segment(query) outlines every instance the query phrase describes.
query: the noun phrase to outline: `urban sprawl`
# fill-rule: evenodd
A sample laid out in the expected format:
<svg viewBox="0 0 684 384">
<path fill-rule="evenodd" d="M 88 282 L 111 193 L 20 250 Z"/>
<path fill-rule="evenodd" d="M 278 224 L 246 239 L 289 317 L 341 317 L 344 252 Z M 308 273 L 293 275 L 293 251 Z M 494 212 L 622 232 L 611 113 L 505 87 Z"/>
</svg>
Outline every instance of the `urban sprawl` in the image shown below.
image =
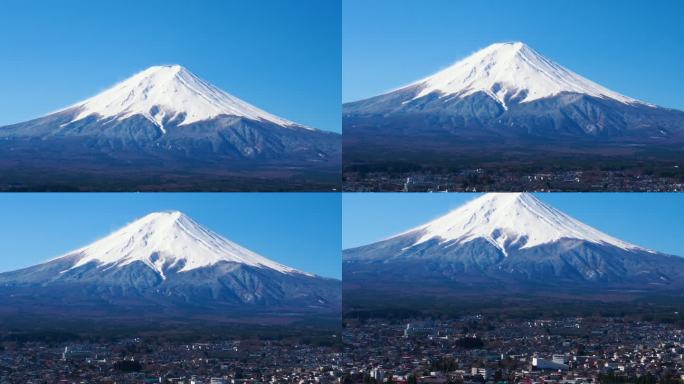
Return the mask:
<svg viewBox="0 0 684 384">
<path fill-rule="evenodd" d="M 109 342 L 72 343 L 3 341 L 0 345 L 0 384 L 29 383 L 124 383 L 243 384 L 271 383 L 410 384 L 489 383 L 665 383 L 684 384 L 684 329 L 679 325 L 601 317 L 528 320 L 488 318 L 480 314 L 448 320 L 407 319 L 403 320 L 369 319 L 346 319 L 342 347 L 338 342 L 325 346 L 313 346 L 297 342 L 250 340 L 193 343 L 151 342 L 136 338 Z"/>
</svg>

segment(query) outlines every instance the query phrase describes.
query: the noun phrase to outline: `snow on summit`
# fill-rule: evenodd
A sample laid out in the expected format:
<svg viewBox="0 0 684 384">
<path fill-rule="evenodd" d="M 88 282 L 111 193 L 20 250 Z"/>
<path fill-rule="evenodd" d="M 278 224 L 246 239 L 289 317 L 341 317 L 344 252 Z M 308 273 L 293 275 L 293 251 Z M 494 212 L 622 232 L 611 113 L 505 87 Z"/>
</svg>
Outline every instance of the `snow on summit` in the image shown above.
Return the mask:
<svg viewBox="0 0 684 384">
<path fill-rule="evenodd" d="M 153 66 L 104 91 L 97 95 L 67 108 L 72 109 L 77 108 L 81 111 L 71 122 L 78 121 L 94 115 L 100 119 L 113 118 L 120 120 L 136 115 L 141 115 L 155 124 L 164 132 L 164 122 L 177 119 L 176 123 L 180 126 L 214 118 L 221 115 L 227 115 L 271 122 L 285 127 L 304 127 L 295 123 L 271 114 L 233 96 L 201 79 L 180 65 L 164 65 L 162 66 Z"/>
<path fill-rule="evenodd" d="M 452 95 L 463 97 L 479 92 L 483 92 L 499 102 L 506 109 L 506 100 L 516 98 L 523 103 L 556 95 L 562 92 L 569 92 L 616 100 L 623 103 L 644 103 L 612 91 L 577 74 L 546 58 L 522 42 L 509 42 L 507 43 L 496 43 L 478 51 L 447 68 L 431 76 L 413 83 L 406 87 L 417 87 L 421 90 L 414 98 L 420 98 L 434 92 L 440 93 L 442 97 Z"/>
<path fill-rule="evenodd" d="M 267 268 L 283 273 L 304 273 L 268 259 L 236 244 L 205 228 L 181 212 L 172 211 L 170 212 L 155 212 L 143 217 L 107 236 L 87 246 L 71 252 L 57 259 L 77 257 L 77 262 L 69 269 L 74 269 L 93 262 L 97 265 L 118 268 L 137 261 L 142 262 L 166 279 L 165 271 L 171 269 L 183 272 L 214 265 L 220 262 L 232 262 L 260 268 Z"/>
<path fill-rule="evenodd" d="M 482 237 L 505 253 L 508 246 L 513 246 L 523 249 L 555 242 L 561 239 L 577 239 L 599 244 L 612 245 L 627 250 L 646 250 L 610 236 L 581 222 L 542 202 L 529 193 L 488 193 L 433 221 L 405 233 L 418 233 L 423 234 L 414 245 L 420 244 L 436 238 L 441 242 L 454 241 L 463 243 Z"/>
</svg>

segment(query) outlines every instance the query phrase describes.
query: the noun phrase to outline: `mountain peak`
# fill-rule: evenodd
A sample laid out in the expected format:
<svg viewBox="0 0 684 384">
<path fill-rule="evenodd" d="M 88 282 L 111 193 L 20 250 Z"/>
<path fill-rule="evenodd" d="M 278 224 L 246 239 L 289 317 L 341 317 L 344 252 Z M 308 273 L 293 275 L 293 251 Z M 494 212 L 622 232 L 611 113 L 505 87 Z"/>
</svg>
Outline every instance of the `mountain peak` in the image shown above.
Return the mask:
<svg viewBox="0 0 684 384">
<path fill-rule="evenodd" d="M 173 229 L 172 225 L 183 222 L 195 223 L 193 225 L 199 225 L 192 220 L 191 218 L 180 211 L 174 210 L 169 210 L 167 211 L 159 211 L 150 213 L 129 224 L 128 226 L 135 226 L 143 228 L 147 230 L 171 230 Z M 181 230 L 188 230 L 186 227 Z"/>
<path fill-rule="evenodd" d="M 479 92 L 484 93 L 497 101 L 506 109 L 511 99 L 523 103 L 554 96 L 564 92 L 584 94 L 595 97 L 612 99 L 627 104 L 644 103 L 612 91 L 577 74 L 546 58 L 530 47 L 521 41 L 494 43 L 478 51 L 435 74 L 404 87 L 416 87 L 419 91 L 413 99 L 418 99 L 437 92 L 441 97 L 450 96 L 464 97 Z"/>
<path fill-rule="evenodd" d="M 519 51 L 525 48 L 530 48 L 526 44 L 520 41 L 510 41 L 506 42 L 493 43 L 482 49 L 482 51 L 489 50 L 487 51 L 502 50 L 509 50 L 515 52 Z"/>
<path fill-rule="evenodd" d="M 190 72 L 185 68 L 178 64 L 168 64 L 166 65 L 157 65 L 151 66 L 144 70 L 139 73 L 144 74 L 148 74 L 148 75 L 156 73 L 167 73 L 176 74 L 183 71 Z"/>
<path fill-rule="evenodd" d="M 242 117 L 260 121 L 265 121 L 286 127 L 304 127 L 291 121 L 275 116 L 229 94 L 200 78 L 180 64 L 152 66 L 140 72 L 93 97 L 65 109 L 79 111 L 74 119 L 65 125 L 93 116 L 99 119 L 111 119 L 122 120 L 135 115 L 142 116 L 159 127 L 162 132 L 166 134 L 165 125 L 171 122 L 181 126 L 215 118 L 222 115 Z"/>
<path fill-rule="evenodd" d="M 157 221 L 166 220 L 175 222 L 183 218 L 188 219 L 190 218 L 182 212 L 177 210 L 168 210 L 166 211 L 159 211 L 150 213 L 144 216 L 137 220 L 137 222 L 152 221 Z"/>
<path fill-rule="evenodd" d="M 464 243 L 481 237 L 499 248 L 505 255 L 507 247 L 514 246 L 521 249 L 530 248 L 564 239 L 575 239 L 600 244 L 612 245 L 627 250 L 644 250 L 643 248 L 621 241 L 587 225 L 544 203 L 530 193 L 488 193 L 473 200 L 453 211 L 439 218 L 406 233 L 420 233 L 421 236 L 414 245 L 420 244 L 436 238 L 440 242 L 454 241 Z"/>
<path fill-rule="evenodd" d="M 183 70 L 187 71 L 184 67 L 179 64 L 167 64 L 165 65 L 159 65 L 151 66 L 146 70 L 151 70 L 155 71 L 166 70 L 177 72 L 179 72 Z"/>
<path fill-rule="evenodd" d="M 131 223 L 109 235 L 91 244 L 60 257 L 65 258 L 77 257 L 77 261 L 70 269 L 74 269 L 92 263 L 109 268 L 117 268 L 136 262 L 142 262 L 165 278 L 167 271 L 183 272 L 211 266 L 221 262 L 228 262 L 273 270 L 283 273 L 303 273 L 294 269 L 273 261 L 244 248 L 205 228 L 188 216 L 179 211 L 164 211 L 151 213 Z"/>
</svg>

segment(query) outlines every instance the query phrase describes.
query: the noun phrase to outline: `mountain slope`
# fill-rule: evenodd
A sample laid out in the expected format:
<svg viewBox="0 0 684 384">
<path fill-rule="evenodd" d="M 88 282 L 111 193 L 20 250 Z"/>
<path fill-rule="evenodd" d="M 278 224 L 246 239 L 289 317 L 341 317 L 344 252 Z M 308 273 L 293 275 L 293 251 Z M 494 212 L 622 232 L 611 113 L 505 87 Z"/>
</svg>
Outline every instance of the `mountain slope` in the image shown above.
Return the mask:
<svg viewBox="0 0 684 384">
<path fill-rule="evenodd" d="M 326 189 L 338 183 L 341 152 L 341 138 L 339 134 L 313 129 L 270 114 L 235 97 L 206 82 L 179 65 L 151 67 L 91 98 L 41 118 L 0 128 L 0 151 L 9 162 L 0 164 L 10 170 L 18 164 L 26 169 L 67 175 L 49 182 L 57 184 L 79 178 L 107 176 L 120 178 L 125 190 L 140 190 L 140 180 L 133 180 L 136 175 L 149 174 L 156 177 L 172 174 L 188 174 L 208 179 L 216 184 L 239 173 L 244 177 L 283 179 L 295 175 L 325 174 Z M 132 166 L 137 170 L 130 175 Z M 73 187 L 80 187 L 78 180 Z"/>
<path fill-rule="evenodd" d="M 522 42 L 493 44 L 433 75 L 386 94 L 364 100 L 345 104 L 343 110 L 345 132 L 362 139 L 367 135 L 391 132 L 395 135 L 427 135 L 440 131 L 443 138 L 450 135 L 464 137 L 475 135 L 533 137 L 568 137 L 602 139 L 618 137 L 647 140 L 670 138 L 680 138 L 684 127 L 684 112 L 663 108 L 619 94 L 589 80 L 546 58 Z"/>
<path fill-rule="evenodd" d="M 410 281 L 421 281 L 423 285 L 437 286 L 447 289 L 457 287 L 475 289 L 536 289 L 540 287 L 549 292 L 579 289 L 606 290 L 618 287 L 646 290 L 674 290 L 683 288 L 684 270 L 684 258 L 654 252 L 612 237 L 580 222 L 545 204 L 529 194 L 487 194 L 436 220 L 380 242 L 343 251 L 344 284 L 352 286 L 398 288 Z"/>
<path fill-rule="evenodd" d="M 415 99 L 437 92 L 443 97 L 449 95 L 467 96 L 478 92 L 482 92 L 495 99 L 506 109 L 506 100 L 513 99 L 523 103 L 557 95 L 564 92 L 580 93 L 596 97 L 611 99 L 628 104 L 646 104 L 607 89 L 545 58 L 528 46 L 520 42 L 494 44 L 425 79 L 411 85 L 422 88 Z"/>
<path fill-rule="evenodd" d="M 273 261 L 248 250 L 203 227 L 181 212 L 162 212 L 150 214 L 91 244 L 44 263 L 20 270 L 0 274 L 0 293 L 8 303 L 14 301 L 36 308 L 41 306 L 42 298 L 51 298 L 72 306 L 111 308 L 113 313 L 125 307 L 160 308 L 205 313 L 219 312 L 227 308 L 248 312 L 286 308 L 293 312 L 336 312 L 340 300 L 339 281 L 323 278 L 296 270 Z"/>
<path fill-rule="evenodd" d="M 64 125 L 95 115 L 99 120 L 112 119 L 121 120 L 134 115 L 141 115 L 159 126 L 160 130 L 164 133 L 163 121 L 177 121 L 178 126 L 188 125 L 198 121 L 209 120 L 221 115 L 235 116 L 270 122 L 285 127 L 308 128 L 265 112 L 227 93 L 199 78 L 180 65 L 153 66 L 101 93 L 64 110 L 78 109 L 79 113 L 72 121 Z"/>
</svg>

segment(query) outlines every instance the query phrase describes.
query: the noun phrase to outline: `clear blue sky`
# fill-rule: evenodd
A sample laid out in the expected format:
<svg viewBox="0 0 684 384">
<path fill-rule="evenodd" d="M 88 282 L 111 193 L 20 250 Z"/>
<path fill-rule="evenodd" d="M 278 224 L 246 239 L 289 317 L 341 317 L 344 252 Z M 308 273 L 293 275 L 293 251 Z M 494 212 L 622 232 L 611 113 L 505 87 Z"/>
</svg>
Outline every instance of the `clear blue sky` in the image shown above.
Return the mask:
<svg viewBox="0 0 684 384">
<path fill-rule="evenodd" d="M 684 256 L 682 220 L 684 216 L 684 194 L 680 193 L 544 193 L 534 195 L 545 202 L 585 223 L 622 240 L 662 252 L 680 256 Z M 443 215 L 481 194 L 471 193 L 444 193 L 440 194 L 412 193 L 405 194 L 399 193 L 348 193 L 343 195 L 342 244 L 344 249 L 371 243 L 405 231 Z"/>
<path fill-rule="evenodd" d="M 462 0 L 343 0 L 343 102 L 352 101 L 376 95 L 425 77 L 494 42 L 523 41 L 545 56 L 590 79 L 618 92 L 663 106 L 684 110 L 684 98 L 680 95 L 684 85 L 684 73 L 681 68 L 684 61 L 684 1 L 670 0 L 527 0 L 523 1 L 489 0 L 468 1 Z"/>
<path fill-rule="evenodd" d="M 228 92 L 276 115 L 320 129 L 340 132 L 341 0 L 301 0 L 291 1 L 269 0 L 230 1 L 214 0 L 104 0 L 100 1 L 82 0 L 3 0 L 0 4 L 0 126 L 38 117 L 91 96 L 149 66 L 159 64 L 181 64 L 199 76 Z"/>
<path fill-rule="evenodd" d="M 180 210 L 208 228 L 241 245 L 264 256 L 292 267 L 324 276 L 341 278 L 341 198 L 339 194 L 323 193 L 150 193 L 138 194 L 134 193 L 18 194 L 0 193 L 0 200 L 0 272 L 26 267 L 53 258 L 103 237 L 132 221 L 151 212 L 163 210 Z"/>
</svg>

